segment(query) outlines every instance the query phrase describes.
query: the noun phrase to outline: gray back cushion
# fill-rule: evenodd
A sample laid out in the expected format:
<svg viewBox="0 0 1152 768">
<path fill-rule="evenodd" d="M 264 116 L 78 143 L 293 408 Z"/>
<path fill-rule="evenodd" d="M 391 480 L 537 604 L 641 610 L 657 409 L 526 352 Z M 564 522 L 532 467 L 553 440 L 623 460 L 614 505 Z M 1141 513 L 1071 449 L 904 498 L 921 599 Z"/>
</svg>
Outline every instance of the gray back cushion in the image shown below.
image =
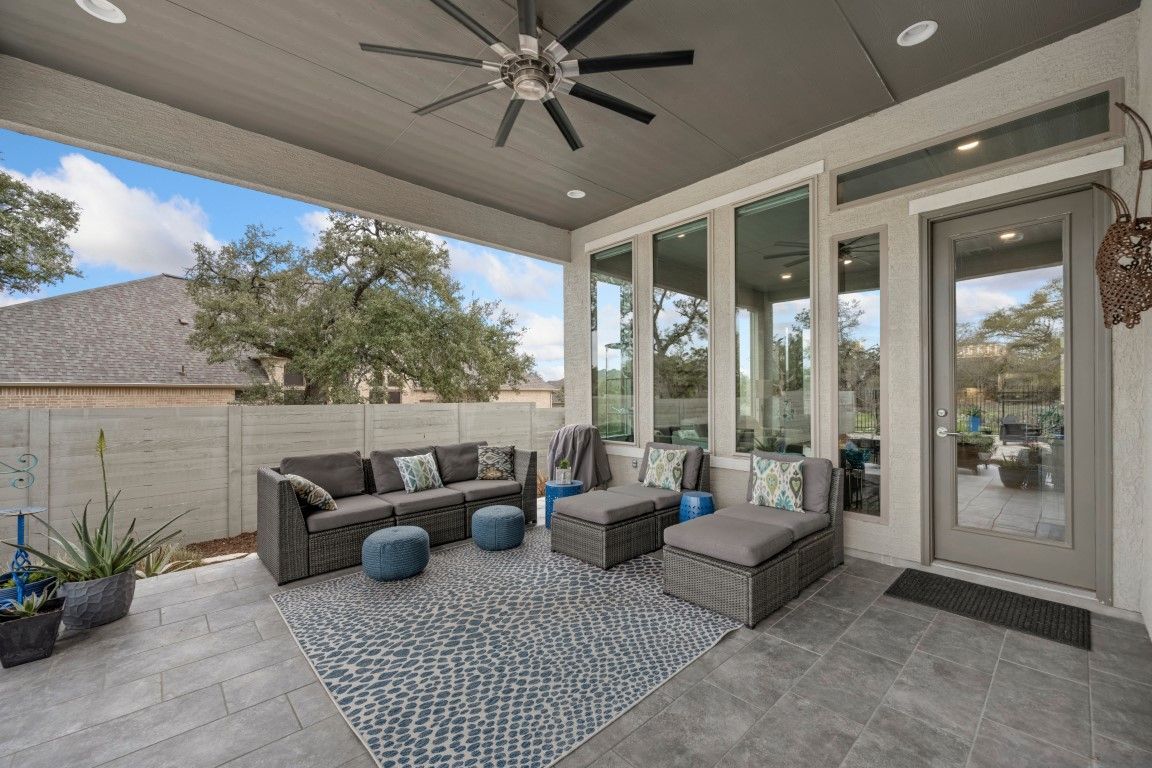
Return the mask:
<svg viewBox="0 0 1152 768">
<path fill-rule="evenodd" d="M 652 442 L 646 444 L 639 468 L 638 481 L 643 483 L 648 467 L 648 453 L 651 448 L 655 448 L 671 450 L 683 450 L 687 451 L 685 459 L 682 483 L 682 489 L 693 490 L 698 488 L 704 454 L 703 450 L 700 446 L 680 445 Z"/>
<path fill-rule="evenodd" d="M 830 460 L 822 458 L 814 458 L 793 454 L 753 451 L 751 457 L 759 457 L 784 462 L 801 462 L 801 472 L 803 480 L 803 507 L 805 511 L 829 514 L 829 496 L 834 468 Z M 755 476 L 752 470 L 752 458 L 750 458 L 748 482 L 746 500 L 751 502 Z"/>
<path fill-rule="evenodd" d="M 433 449 L 429 446 L 415 448 L 407 448 L 373 451 L 370 456 L 374 483 L 376 487 L 376 492 L 381 494 L 404 489 L 403 481 L 394 459 L 399 457 L 420 455 L 432 453 Z"/>
<path fill-rule="evenodd" d="M 487 445 L 487 441 L 480 441 L 438 446 L 434 448 L 436 460 L 442 480 L 445 484 L 477 479 L 478 471 L 478 446 Z"/>
<path fill-rule="evenodd" d="M 364 493 L 365 488 L 363 463 L 360 454 L 356 452 L 322 454 L 285 458 L 281 461 L 280 470 L 282 474 L 293 474 L 301 476 L 320 486 L 336 499 Z"/>
</svg>

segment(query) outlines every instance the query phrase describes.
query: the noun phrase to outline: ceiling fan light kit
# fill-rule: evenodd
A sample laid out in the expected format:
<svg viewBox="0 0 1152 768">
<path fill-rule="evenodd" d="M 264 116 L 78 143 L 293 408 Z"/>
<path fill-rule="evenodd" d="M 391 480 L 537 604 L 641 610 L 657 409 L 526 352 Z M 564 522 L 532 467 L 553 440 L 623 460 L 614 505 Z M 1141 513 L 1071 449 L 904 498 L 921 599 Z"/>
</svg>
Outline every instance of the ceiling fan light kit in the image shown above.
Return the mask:
<svg viewBox="0 0 1152 768">
<path fill-rule="evenodd" d="M 654 113 L 575 80 L 584 75 L 636 69 L 692 65 L 695 52 L 686 50 L 579 58 L 570 58 L 572 50 L 628 4 L 632 0 L 601 0 L 571 26 L 541 50 L 535 0 L 517 0 L 519 51 L 514 51 L 450 0 L 429 0 L 488 45 L 501 60 L 489 61 L 450 54 L 368 43 L 360 43 L 362 51 L 431 60 L 460 66 L 474 67 L 497 73 L 498 77 L 488 82 L 446 97 L 414 110 L 417 115 L 426 115 L 448 106 L 491 91 L 510 89 L 511 98 L 496 133 L 494 147 L 504 147 L 526 100 L 541 102 L 572 151 L 582 148 L 583 143 L 557 97 L 563 94 L 594 104 L 645 124 L 654 120 Z"/>
</svg>

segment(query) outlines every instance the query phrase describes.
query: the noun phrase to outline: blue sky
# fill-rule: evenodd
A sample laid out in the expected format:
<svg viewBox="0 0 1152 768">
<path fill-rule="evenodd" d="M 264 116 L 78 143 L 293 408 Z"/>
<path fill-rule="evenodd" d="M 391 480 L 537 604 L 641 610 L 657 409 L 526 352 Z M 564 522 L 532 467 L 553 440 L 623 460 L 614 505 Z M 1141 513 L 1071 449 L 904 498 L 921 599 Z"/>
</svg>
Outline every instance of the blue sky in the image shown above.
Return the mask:
<svg viewBox="0 0 1152 768">
<path fill-rule="evenodd" d="M 312 242 L 327 210 L 313 205 L 0 129 L 0 167 L 39 188 L 55 192 L 79 203 L 82 212 L 79 230 L 70 241 L 82 278 L 69 278 L 34 295 L 0 296 L 0 305 L 100 286 L 164 272 L 180 275 L 191 262 L 191 244 L 198 241 L 214 246 L 238 238 L 249 223 L 259 223 L 278 231 L 280 237 L 304 246 Z M 451 252 L 453 274 L 461 283 L 466 297 L 501 301 L 520 321 L 525 330 L 521 349 L 535 356 L 539 372 L 548 380 L 563 376 L 562 267 L 545 262 L 449 238 L 442 238 Z"/>
</svg>

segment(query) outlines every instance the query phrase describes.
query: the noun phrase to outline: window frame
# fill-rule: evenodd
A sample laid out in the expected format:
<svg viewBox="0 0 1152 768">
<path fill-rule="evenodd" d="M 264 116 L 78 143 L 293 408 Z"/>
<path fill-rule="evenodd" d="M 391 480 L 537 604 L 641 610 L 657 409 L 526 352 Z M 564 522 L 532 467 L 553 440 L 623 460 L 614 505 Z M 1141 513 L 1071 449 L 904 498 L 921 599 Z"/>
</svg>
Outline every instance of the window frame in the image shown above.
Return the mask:
<svg viewBox="0 0 1152 768">
<path fill-rule="evenodd" d="M 638 339 L 637 326 L 638 311 L 637 292 L 638 255 L 637 248 L 637 238 L 631 237 L 589 252 L 588 294 L 590 303 L 595 277 L 594 271 L 592 267 L 594 255 L 623 246 L 628 245 L 631 251 L 631 270 L 630 281 L 633 292 L 633 330 L 633 348 L 632 353 L 633 361 L 631 379 L 633 440 L 629 442 L 616 440 L 602 440 L 606 445 L 639 447 L 639 422 L 637 390 L 636 349 Z M 596 370 L 596 338 L 591 329 L 591 312 L 588 316 L 589 328 L 589 351 L 593 369 Z M 595 425 L 594 390 L 590 389 L 589 404 L 589 412 Z"/>
</svg>

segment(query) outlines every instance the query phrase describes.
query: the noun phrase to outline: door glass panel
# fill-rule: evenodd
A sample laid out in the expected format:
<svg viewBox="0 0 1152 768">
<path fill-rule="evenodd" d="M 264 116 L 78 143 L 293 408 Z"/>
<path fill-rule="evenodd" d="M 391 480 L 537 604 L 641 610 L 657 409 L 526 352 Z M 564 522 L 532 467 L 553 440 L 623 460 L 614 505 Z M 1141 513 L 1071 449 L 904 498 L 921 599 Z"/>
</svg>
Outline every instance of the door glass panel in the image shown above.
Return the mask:
<svg viewBox="0 0 1152 768">
<path fill-rule="evenodd" d="M 1066 542 L 1070 531 L 1065 502 L 1066 453 L 1065 448 L 1065 295 L 1063 221 L 1057 220 L 1019 226 L 954 241 L 955 267 L 955 378 L 957 522 L 959 526 L 1045 541 Z"/>
<path fill-rule="evenodd" d="M 838 404 L 839 460 L 846 477 L 845 510 L 875 516 L 882 515 L 880 491 L 882 459 L 880 405 L 881 401 L 880 334 L 881 323 L 880 238 L 878 233 L 844 239 L 837 243 L 838 297 Z"/>
</svg>

